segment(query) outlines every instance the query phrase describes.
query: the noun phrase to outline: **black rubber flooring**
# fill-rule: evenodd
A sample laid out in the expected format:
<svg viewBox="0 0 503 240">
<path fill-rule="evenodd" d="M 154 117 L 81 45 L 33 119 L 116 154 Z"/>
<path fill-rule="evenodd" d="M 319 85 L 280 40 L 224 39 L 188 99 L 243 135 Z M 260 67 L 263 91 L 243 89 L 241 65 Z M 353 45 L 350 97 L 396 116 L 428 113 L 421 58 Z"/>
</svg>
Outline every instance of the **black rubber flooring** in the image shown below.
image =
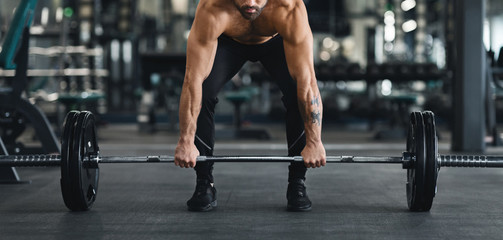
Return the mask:
<svg viewBox="0 0 503 240">
<path fill-rule="evenodd" d="M 503 192 L 501 188 L 503 177 L 503 169 L 466 169 L 442 168 L 438 179 L 438 192 L 431 211 L 425 213 L 409 212 L 407 208 L 405 185 L 406 171 L 399 165 L 357 164 L 329 164 L 323 168 L 309 170 L 306 181 L 309 195 L 313 203 L 313 211 L 305 213 L 286 212 L 287 163 L 215 163 L 215 182 L 218 192 L 218 208 L 211 212 L 203 213 L 188 212 L 185 203 L 194 190 L 195 175 L 192 169 L 180 169 L 171 164 L 100 164 L 100 183 L 97 199 L 92 209 L 86 212 L 69 212 L 64 205 L 60 192 L 58 168 L 18 168 L 18 173 L 23 180 L 31 180 L 31 184 L 0 185 L 0 239 L 503 239 Z M 158 140 L 167 137 L 160 134 L 152 136 L 139 135 L 111 127 L 101 134 L 101 151 L 103 155 L 134 155 L 173 154 L 173 136 L 165 143 Z M 383 143 L 367 141 L 358 144 L 341 142 L 347 141 L 346 133 L 339 133 L 331 142 L 326 142 L 328 155 L 386 155 L 399 156 L 405 144 L 391 142 Z M 267 142 L 223 142 L 215 152 L 219 155 L 242 155 L 259 154 L 284 155 L 281 138 Z M 129 138 L 120 141 L 120 136 L 131 134 Z M 440 149 L 449 149 L 445 143 L 441 143 Z"/>
</svg>

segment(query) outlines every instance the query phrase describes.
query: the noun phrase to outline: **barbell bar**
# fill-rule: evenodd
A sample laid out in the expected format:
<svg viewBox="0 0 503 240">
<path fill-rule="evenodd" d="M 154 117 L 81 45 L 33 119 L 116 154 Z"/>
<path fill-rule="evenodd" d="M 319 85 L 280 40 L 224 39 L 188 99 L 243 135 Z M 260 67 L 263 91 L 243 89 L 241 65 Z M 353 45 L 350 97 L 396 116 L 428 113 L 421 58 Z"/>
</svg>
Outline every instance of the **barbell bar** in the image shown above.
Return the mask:
<svg viewBox="0 0 503 240">
<path fill-rule="evenodd" d="M 85 111 L 71 111 L 66 115 L 61 142 L 62 150 L 61 154 L 31 155 L 16 155 L 0 156 L 0 166 L 21 167 L 59 166 L 61 170 L 61 190 L 65 204 L 71 211 L 84 211 L 90 209 L 96 198 L 98 188 L 99 172 L 99 164 L 106 163 L 174 163 L 174 156 L 163 155 L 155 156 L 100 156 L 97 142 L 94 117 L 92 113 Z M 384 164 L 401 164 L 403 169 L 407 169 L 407 178 L 406 189 L 408 206 L 411 211 L 430 211 L 437 188 L 436 183 L 440 167 L 472 167 L 503 168 L 503 156 L 467 155 L 438 155 L 438 145 L 433 112 L 425 111 L 410 113 L 410 123 L 408 131 L 406 150 L 399 156 L 327 156 L 327 163 L 361 163 Z M 199 156 L 196 161 L 229 162 L 303 162 L 302 156 Z"/>
<path fill-rule="evenodd" d="M 18 155 L 0 156 L 0 166 L 21 167 L 61 166 L 61 155 L 54 155 Z M 166 155 L 159 155 L 157 156 L 91 156 L 83 161 L 91 166 L 95 166 L 96 164 L 111 163 L 174 163 L 174 156 Z M 279 162 L 303 162 L 303 158 L 300 156 L 197 156 L 197 162 L 203 162 L 207 161 L 216 162 L 262 162 L 266 163 Z M 399 164 L 403 164 L 404 162 L 403 157 L 369 156 L 327 156 L 326 161 L 329 163 L 370 163 Z"/>
<path fill-rule="evenodd" d="M 503 168 L 503 156 L 479 155 L 438 155 L 437 161 L 441 167 L 464 167 L 487 168 Z M 57 154 L 38 154 L 33 155 L 0 155 L 0 167 L 57 167 L 61 166 L 61 155 Z M 407 152 L 403 152 L 404 156 L 399 157 L 393 156 L 326 156 L 326 163 L 359 163 L 382 164 L 402 164 L 404 169 L 408 169 L 412 156 L 406 156 Z M 262 162 L 266 163 L 283 162 L 303 162 L 302 156 L 197 156 L 197 162 L 203 162 L 207 161 L 216 162 Z M 174 156 L 168 155 L 159 155 L 155 156 L 93 156 L 83 162 L 94 162 L 91 164 L 128 163 L 174 163 Z"/>
</svg>

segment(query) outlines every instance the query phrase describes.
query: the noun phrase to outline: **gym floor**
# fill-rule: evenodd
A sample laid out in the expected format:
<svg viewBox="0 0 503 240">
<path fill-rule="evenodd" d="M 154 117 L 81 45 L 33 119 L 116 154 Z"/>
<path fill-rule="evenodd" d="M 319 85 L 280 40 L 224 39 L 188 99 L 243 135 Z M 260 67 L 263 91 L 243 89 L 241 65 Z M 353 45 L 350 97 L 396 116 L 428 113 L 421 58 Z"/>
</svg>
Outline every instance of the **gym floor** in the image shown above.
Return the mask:
<svg viewBox="0 0 503 240">
<path fill-rule="evenodd" d="M 195 182 L 194 170 L 178 168 L 171 164 L 155 164 L 100 164 L 100 184 L 97 199 L 89 212 L 70 212 L 65 207 L 60 193 L 58 168 L 16 168 L 21 179 L 32 181 L 28 184 L 0 185 L 0 239 L 232 239 L 500 239 L 503 234 L 503 191 L 501 185 L 503 178 L 503 169 L 476 169 L 442 168 L 438 180 L 438 192 L 430 212 L 408 212 L 405 190 L 406 172 L 398 165 L 360 164 L 329 164 L 325 167 L 308 171 L 307 180 L 308 193 L 313 203 L 313 211 L 305 213 L 286 212 L 287 163 L 225 163 L 215 164 L 215 182 L 218 192 L 218 209 L 207 213 L 187 212 L 185 202 L 193 193 Z M 110 125 L 98 129 L 99 141 L 102 155 L 173 155 L 177 134 L 163 131 L 151 135 L 138 133 L 136 125 Z M 328 155 L 356 155 L 399 156 L 405 147 L 405 139 L 385 142 L 372 140 L 372 132 L 343 130 L 328 126 L 324 128 L 323 136 Z M 286 155 L 282 124 L 266 126 L 274 138 L 269 141 L 234 140 L 222 139 L 217 141 L 215 155 Z M 443 132 L 439 147 L 441 153 L 449 153 L 449 134 Z M 489 148 L 487 154 L 501 154 L 502 148 Z"/>
</svg>

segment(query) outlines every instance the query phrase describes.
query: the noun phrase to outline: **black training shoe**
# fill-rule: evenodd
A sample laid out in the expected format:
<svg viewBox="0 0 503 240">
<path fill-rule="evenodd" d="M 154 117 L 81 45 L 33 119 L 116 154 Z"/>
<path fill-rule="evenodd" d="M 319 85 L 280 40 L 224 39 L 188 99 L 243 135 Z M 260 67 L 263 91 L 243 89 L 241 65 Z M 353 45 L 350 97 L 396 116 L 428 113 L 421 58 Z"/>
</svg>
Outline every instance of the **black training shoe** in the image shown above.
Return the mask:
<svg viewBox="0 0 503 240">
<path fill-rule="evenodd" d="M 292 179 L 289 183 L 287 191 L 287 201 L 288 199 L 287 210 L 290 211 L 300 212 L 303 211 L 310 211 L 311 209 L 311 201 L 310 201 L 308 196 L 307 196 L 305 184 L 303 179 L 297 178 L 299 179 Z"/>
<path fill-rule="evenodd" d="M 216 193 L 216 188 L 212 186 L 209 180 L 203 179 L 197 179 L 197 182 L 194 194 L 193 194 L 192 198 L 187 201 L 188 210 L 191 211 L 202 211 L 202 212 L 211 210 L 217 206 Z"/>
</svg>

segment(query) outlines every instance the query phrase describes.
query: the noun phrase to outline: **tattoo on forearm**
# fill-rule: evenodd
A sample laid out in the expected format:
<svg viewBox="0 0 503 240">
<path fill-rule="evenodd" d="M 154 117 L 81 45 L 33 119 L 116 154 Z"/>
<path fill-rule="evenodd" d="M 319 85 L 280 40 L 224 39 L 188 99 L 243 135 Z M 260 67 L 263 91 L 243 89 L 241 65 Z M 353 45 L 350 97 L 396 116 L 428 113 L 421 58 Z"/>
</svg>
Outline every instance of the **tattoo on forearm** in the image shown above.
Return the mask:
<svg viewBox="0 0 503 240">
<path fill-rule="evenodd" d="M 311 101 L 311 105 L 314 105 L 319 106 L 319 97 L 314 97 Z"/>
<path fill-rule="evenodd" d="M 297 101 L 301 107 L 301 109 L 305 109 L 308 111 L 300 111 L 302 119 L 306 122 L 310 122 L 317 125 L 317 126 L 321 126 L 321 113 L 320 109 L 321 101 L 318 95 L 317 97 L 313 97 L 310 101 L 312 108 L 310 111 L 306 109 L 307 107 L 308 102 L 301 101 Z"/>
<path fill-rule="evenodd" d="M 317 125 L 320 126 L 321 124 L 321 113 L 319 112 L 311 112 L 311 121 L 312 123 Z"/>
<path fill-rule="evenodd" d="M 311 122 L 319 126 L 321 125 L 321 114 L 319 110 L 315 110 L 311 112 Z M 317 109 L 320 105 L 320 101 L 319 96 L 316 96 L 311 99 L 311 105 L 315 105 Z"/>
</svg>

